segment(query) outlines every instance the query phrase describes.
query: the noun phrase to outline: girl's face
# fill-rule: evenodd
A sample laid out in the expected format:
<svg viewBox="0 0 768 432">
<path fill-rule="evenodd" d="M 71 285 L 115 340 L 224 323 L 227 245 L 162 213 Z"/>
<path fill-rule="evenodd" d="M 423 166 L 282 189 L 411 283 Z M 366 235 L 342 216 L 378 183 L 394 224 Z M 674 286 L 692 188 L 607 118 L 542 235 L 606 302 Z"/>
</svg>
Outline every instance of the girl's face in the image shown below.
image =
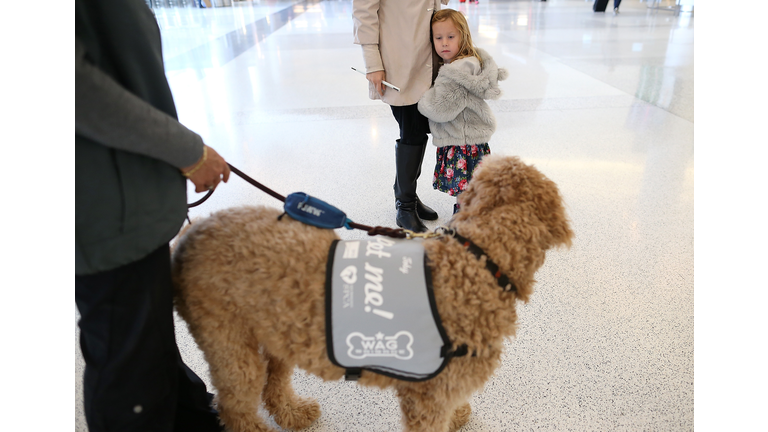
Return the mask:
<svg viewBox="0 0 768 432">
<path fill-rule="evenodd" d="M 458 55 L 461 39 L 461 34 L 459 31 L 450 19 L 443 20 L 445 21 L 436 22 L 432 25 L 433 37 L 433 42 L 435 50 L 440 57 L 444 60 L 450 62 Z"/>
</svg>

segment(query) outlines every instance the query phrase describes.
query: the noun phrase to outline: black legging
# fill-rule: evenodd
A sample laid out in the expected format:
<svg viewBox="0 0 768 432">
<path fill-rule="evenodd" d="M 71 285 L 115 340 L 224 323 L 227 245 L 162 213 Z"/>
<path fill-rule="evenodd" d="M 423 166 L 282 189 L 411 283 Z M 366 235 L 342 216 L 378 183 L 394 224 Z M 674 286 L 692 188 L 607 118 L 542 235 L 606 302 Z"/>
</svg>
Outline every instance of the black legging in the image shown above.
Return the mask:
<svg viewBox="0 0 768 432">
<path fill-rule="evenodd" d="M 406 145 L 425 145 L 428 139 L 427 135 L 430 131 L 429 126 L 428 119 L 418 111 L 417 104 L 402 106 L 391 106 L 392 113 L 398 123 L 400 131 L 400 142 Z"/>
</svg>

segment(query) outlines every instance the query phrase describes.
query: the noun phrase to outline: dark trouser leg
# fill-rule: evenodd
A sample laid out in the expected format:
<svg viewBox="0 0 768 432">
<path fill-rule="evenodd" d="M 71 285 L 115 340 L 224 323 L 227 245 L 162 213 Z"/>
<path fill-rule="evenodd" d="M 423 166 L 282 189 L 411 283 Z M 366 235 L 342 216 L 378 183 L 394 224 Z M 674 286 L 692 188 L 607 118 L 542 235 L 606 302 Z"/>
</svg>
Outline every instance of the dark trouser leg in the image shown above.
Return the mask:
<svg viewBox="0 0 768 432">
<path fill-rule="evenodd" d="M 208 393 L 204 382 L 183 362 L 177 348 L 177 372 L 179 376 L 178 397 L 178 403 L 176 411 L 174 432 L 193 431 L 223 431 L 224 429 L 219 420 L 217 411 L 212 408 L 213 395 Z"/>
<path fill-rule="evenodd" d="M 87 276 L 76 276 L 76 303 L 81 315 L 79 323 L 81 348 L 86 364 L 84 376 L 84 395 L 85 413 L 90 432 L 108 431 L 216 431 L 220 430 L 216 412 L 210 408 L 204 383 L 183 364 L 176 345 L 174 329 L 169 247 L 165 245 L 140 260 L 109 271 Z M 195 420 L 189 425 L 174 424 L 183 417 L 185 422 Z"/>
<path fill-rule="evenodd" d="M 410 203 L 415 201 L 418 218 L 429 220 L 436 220 L 438 216 L 436 212 L 422 203 L 416 193 L 417 181 L 421 173 L 421 165 L 427 146 L 429 127 L 428 120 L 418 111 L 417 104 L 406 106 L 391 106 L 392 112 L 399 125 L 400 131 L 400 138 L 397 142 L 396 151 L 396 175 L 394 187 L 396 203 L 406 204 L 410 208 Z"/>
<path fill-rule="evenodd" d="M 614 0 L 614 9 L 618 9 L 621 2 L 621 0 Z"/>
</svg>

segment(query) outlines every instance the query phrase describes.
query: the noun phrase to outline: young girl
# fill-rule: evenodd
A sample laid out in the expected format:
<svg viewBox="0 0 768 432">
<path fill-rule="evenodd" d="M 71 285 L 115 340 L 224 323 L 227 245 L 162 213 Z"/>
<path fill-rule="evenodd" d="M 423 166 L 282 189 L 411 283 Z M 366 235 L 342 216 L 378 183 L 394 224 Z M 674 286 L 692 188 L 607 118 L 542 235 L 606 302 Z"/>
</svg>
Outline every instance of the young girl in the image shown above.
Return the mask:
<svg viewBox="0 0 768 432">
<path fill-rule="evenodd" d="M 424 94 L 418 104 L 419 111 L 428 118 L 434 145 L 438 146 L 433 188 L 457 197 L 466 187 L 482 157 L 490 153 L 488 142 L 496 127 L 495 118 L 485 99 L 497 99 L 502 95 L 497 82 L 507 78 L 508 70 L 498 67 L 487 52 L 473 46 L 467 22 L 460 12 L 450 9 L 443 9 L 434 14 L 431 21 L 433 47 L 443 61 L 433 87 Z M 458 211 L 458 202 L 454 206 L 454 214 Z"/>
</svg>

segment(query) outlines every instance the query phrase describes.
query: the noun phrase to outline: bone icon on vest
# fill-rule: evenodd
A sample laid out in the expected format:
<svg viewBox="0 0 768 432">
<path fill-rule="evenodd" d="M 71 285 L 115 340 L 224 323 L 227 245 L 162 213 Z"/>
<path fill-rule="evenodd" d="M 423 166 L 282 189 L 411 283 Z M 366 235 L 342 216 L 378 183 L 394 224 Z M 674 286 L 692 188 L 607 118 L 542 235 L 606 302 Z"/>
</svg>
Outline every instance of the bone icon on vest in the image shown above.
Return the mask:
<svg viewBox="0 0 768 432">
<path fill-rule="evenodd" d="M 401 360 L 407 360 L 413 357 L 414 353 L 412 347 L 414 339 L 412 334 L 407 331 L 400 331 L 392 336 L 385 336 L 380 332 L 375 336 L 366 336 L 359 332 L 352 333 L 347 336 L 346 343 L 349 348 L 348 355 L 353 358 L 358 359 L 362 359 L 368 357 L 394 357 Z"/>
</svg>

